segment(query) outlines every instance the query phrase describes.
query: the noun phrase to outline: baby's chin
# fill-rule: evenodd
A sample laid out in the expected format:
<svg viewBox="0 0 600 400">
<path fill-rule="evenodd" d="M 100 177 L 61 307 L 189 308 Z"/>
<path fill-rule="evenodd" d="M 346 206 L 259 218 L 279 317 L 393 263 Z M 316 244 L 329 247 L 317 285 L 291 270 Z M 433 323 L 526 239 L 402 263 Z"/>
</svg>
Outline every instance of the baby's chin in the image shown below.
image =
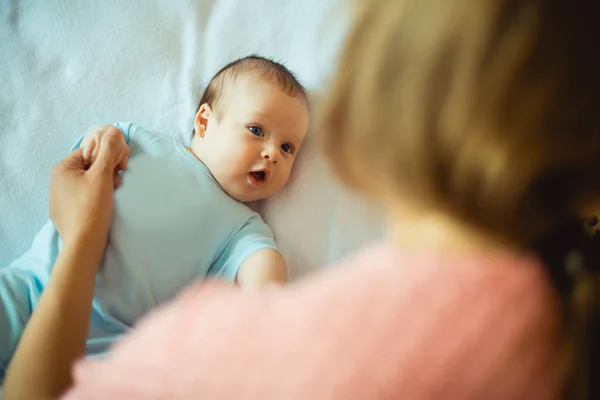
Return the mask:
<svg viewBox="0 0 600 400">
<path fill-rule="evenodd" d="M 269 196 L 264 195 L 266 196 L 245 196 L 233 197 L 232 195 L 233 198 L 242 203 L 251 203 L 260 201 L 269 197 Z"/>
<path fill-rule="evenodd" d="M 221 184 L 221 186 L 226 193 L 231 197 L 236 200 L 243 203 L 249 203 L 259 201 L 267 198 L 277 193 L 282 189 L 284 185 L 280 185 L 278 181 L 267 182 L 257 185 L 250 180 L 246 182 L 228 182 L 225 184 Z"/>
<path fill-rule="evenodd" d="M 250 203 L 259 201 L 268 197 L 273 194 L 265 192 L 267 191 L 251 190 L 240 191 L 234 190 L 227 190 L 227 188 L 224 188 L 227 194 L 234 199 L 242 203 Z"/>
</svg>

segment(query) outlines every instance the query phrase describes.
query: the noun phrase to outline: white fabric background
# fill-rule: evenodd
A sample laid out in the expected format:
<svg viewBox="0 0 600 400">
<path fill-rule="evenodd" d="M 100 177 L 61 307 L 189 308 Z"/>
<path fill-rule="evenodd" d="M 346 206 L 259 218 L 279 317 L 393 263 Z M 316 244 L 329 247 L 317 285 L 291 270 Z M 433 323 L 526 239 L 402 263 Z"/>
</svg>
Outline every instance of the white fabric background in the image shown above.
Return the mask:
<svg viewBox="0 0 600 400">
<path fill-rule="evenodd" d="M 222 0 L 216 1 L 168 0 L 37 0 L 0 0 L 0 266 L 4 266 L 28 248 L 34 235 L 47 219 L 47 191 L 51 166 L 63 157 L 80 134 L 94 124 L 127 121 L 174 135 L 189 135 L 196 105 L 202 90 L 212 75 L 224 64 L 236 58 L 255 53 L 283 62 L 295 72 L 308 89 L 316 104 L 336 66 L 336 58 L 349 24 L 351 10 L 346 0 Z M 334 182 L 319 152 L 317 128 L 313 128 L 289 185 L 283 192 L 259 205 L 262 214 L 271 226 L 295 276 L 339 258 L 380 233 L 379 225 L 363 205 Z"/>
</svg>

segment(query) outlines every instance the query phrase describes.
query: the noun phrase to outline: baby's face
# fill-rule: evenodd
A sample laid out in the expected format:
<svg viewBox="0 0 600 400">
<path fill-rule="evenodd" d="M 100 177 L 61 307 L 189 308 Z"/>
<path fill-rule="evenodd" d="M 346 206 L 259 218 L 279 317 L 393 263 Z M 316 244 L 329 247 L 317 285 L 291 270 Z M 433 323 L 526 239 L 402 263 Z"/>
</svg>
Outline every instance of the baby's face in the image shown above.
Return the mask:
<svg viewBox="0 0 600 400">
<path fill-rule="evenodd" d="M 222 187 L 230 196 L 241 202 L 249 202 L 265 198 L 281 189 L 288 180 L 295 159 L 308 129 L 308 107 L 303 99 L 290 96 L 279 88 L 277 84 L 247 76 L 241 76 L 227 87 L 219 107 L 220 114 L 219 119 L 209 105 L 202 105 L 195 119 L 195 132 L 191 146 L 192 152 L 205 164 Z"/>
</svg>

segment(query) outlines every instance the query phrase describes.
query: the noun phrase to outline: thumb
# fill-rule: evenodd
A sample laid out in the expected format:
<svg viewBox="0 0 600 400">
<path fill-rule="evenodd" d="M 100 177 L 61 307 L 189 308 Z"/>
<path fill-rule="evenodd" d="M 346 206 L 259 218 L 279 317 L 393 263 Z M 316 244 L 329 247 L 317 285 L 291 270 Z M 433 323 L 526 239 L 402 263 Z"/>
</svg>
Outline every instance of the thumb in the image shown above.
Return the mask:
<svg viewBox="0 0 600 400">
<path fill-rule="evenodd" d="M 117 127 L 111 127 L 104 133 L 99 145 L 97 158 L 90 168 L 90 171 L 112 175 L 114 170 L 120 161 L 118 157 L 119 155 L 119 141 L 121 133 Z"/>
<path fill-rule="evenodd" d="M 79 170 L 83 171 L 85 168 L 85 164 L 81 148 L 79 148 L 70 153 L 65 158 L 61 163 L 62 167 L 69 170 Z"/>
</svg>

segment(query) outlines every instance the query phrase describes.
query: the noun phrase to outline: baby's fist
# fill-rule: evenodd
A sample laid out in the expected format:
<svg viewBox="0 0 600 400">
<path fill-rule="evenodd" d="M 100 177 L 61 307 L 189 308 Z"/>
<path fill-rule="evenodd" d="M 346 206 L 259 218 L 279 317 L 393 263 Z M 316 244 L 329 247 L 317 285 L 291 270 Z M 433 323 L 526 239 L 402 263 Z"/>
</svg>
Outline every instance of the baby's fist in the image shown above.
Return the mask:
<svg viewBox="0 0 600 400">
<path fill-rule="evenodd" d="M 124 137 L 116 127 L 112 125 L 100 125 L 91 129 L 85 136 L 81 144 L 83 158 L 86 165 L 90 166 L 96 159 L 103 135 L 109 130 L 117 130 L 119 134 L 120 145 L 119 154 L 119 163 L 116 172 L 127 169 L 128 160 L 130 152 Z"/>
</svg>

